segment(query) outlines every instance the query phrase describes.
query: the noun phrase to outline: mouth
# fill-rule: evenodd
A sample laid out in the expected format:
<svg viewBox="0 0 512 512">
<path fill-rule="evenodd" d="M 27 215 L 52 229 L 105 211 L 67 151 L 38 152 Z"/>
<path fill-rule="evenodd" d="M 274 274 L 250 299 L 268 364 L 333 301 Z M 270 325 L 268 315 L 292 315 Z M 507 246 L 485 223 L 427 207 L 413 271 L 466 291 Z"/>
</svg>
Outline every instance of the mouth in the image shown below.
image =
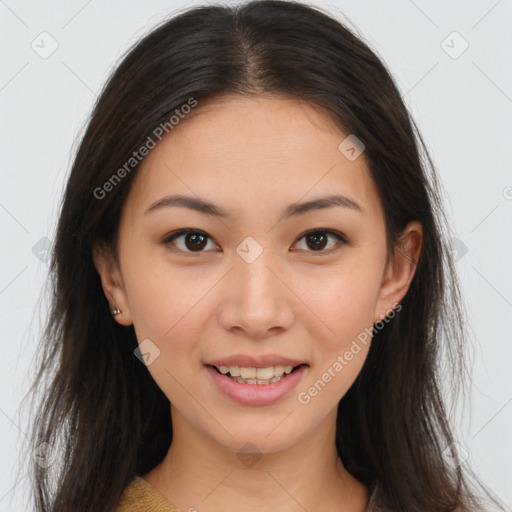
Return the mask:
<svg viewBox="0 0 512 512">
<path fill-rule="evenodd" d="M 258 406 L 265 406 L 274 404 L 286 398 L 308 374 L 310 364 L 280 356 L 268 355 L 257 358 L 245 355 L 238 355 L 203 364 L 217 390 L 233 401 L 243 405 Z"/>
<path fill-rule="evenodd" d="M 274 383 L 284 379 L 302 367 L 308 366 L 305 362 L 294 366 L 290 365 L 280 365 L 264 367 L 257 367 L 225 366 L 205 365 L 212 368 L 219 374 L 241 384 L 258 385 L 266 385 Z"/>
</svg>

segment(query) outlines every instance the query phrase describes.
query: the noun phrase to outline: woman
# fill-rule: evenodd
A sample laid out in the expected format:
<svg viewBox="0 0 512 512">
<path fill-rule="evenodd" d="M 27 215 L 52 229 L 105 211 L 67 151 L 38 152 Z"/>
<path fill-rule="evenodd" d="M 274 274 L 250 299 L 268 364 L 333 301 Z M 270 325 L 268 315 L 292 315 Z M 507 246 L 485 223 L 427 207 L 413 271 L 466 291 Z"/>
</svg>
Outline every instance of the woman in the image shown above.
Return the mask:
<svg viewBox="0 0 512 512">
<path fill-rule="evenodd" d="M 448 423 L 440 389 L 439 360 L 444 357 L 462 375 L 463 316 L 453 267 L 443 236 L 444 221 L 435 175 L 420 158 L 420 138 L 389 73 L 373 52 L 339 22 L 317 10 L 296 2 L 254 1 L 238 7 L 211 6 L 191 9 L 156 28 L 128 53 L 109 80 L 96 105 L 74 162 L 64 197 L 51 269 L 54 280 L 54 300 L 43 342 L 44 357 L 33 387 L 58 364 L 34 428 L 33 446 L 40 451 L 65 440 L 60 473 L 50 464 L 34 464 L 35 503 L 38 510 L 64 511 L 119 510 L 318 510 L 328 508 L 347 511 L 484 511 L 484 505 L 471 485 Z"/>
</svg>

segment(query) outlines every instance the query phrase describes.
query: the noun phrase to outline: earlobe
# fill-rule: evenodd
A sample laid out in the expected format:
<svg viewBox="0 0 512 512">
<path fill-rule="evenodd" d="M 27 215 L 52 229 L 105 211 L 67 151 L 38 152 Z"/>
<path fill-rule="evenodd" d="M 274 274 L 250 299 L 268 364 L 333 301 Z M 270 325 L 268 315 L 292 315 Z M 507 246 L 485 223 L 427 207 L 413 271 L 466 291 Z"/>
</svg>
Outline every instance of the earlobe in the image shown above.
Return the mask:
<svg viewBox="0 0 512 512">
<path fill-rule="evenodd" d="M 103 245 L 95 245 L 93 249 L 93 259 L 95 267 L 99 275 L 104 293 L 109 303 L 109 312 L 119 324 L 127 326 L 133 324 L 128 306 L 125 290 L 122 282 L 122 278 L 118 264 L 110 248 Z"/>
<path fill-rule="evenodd" d="M 422 245 L 423 231 L 421 223 L 414 221 L 409 223 L 399 237 L 396 244 L 391 258 L 385 270 L 374 315 L 374 323 L 380 320 L 389 314 L 392 310 L 403 298 L 407 292 L 414 276 Z"/>
</svg>

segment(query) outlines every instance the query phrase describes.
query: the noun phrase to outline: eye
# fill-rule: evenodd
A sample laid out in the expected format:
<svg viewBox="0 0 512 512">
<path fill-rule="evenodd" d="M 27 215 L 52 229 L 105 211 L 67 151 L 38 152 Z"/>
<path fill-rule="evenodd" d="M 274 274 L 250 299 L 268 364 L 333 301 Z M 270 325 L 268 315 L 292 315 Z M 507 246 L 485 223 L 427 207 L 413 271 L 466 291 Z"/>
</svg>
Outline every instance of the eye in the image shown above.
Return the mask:
<svg viewBox="0 0 512 512">
<path fill-rule="evenodd" d="M 208 241 L 211 240 L 210 236 L 206 233 L 202 231 L 193 229 L 182 229 L 171 234 L 162 242 L 166 245 L 171 244 L 178 248 L 180 251 L 192 253 L 197 253 L 204 252 L 203 249 L 208 245 Z M 181 239 L 180 243 L 175 243 Z M 213 244 L 215 249 L 217 245 Z"/>
<path fill-rule="evenodd" d="M 298 240 L 306 239 L 306 247 L 313 250 L 307 252 L 316 252 L 327 253 L 337 246 L 348 243 L 347 239 L 340 233 L 330 230 L 317 229 L 304 234 Z M 335 238 L 337 241 L 326 250 L 322 250 L 328 245 L 328 238 Z"/>
<path fill-rule="evenodd" d="M 218 248 L 209 235 L 203 231 L 194 229 L 182 229 L 168 235 L 163 242 L 166 245 L 171 244 L 179 250 L 186 253 L 198 253 L 205 252 L 203 249 L 208 246 L 208 241 L 212 242 L 214 248 Z M 306 233 L 299 237 L 298 241 L 305 239 L 308 252 L 316 252 L 327 253 L 337 246 L 348 243 L 344 235 L 335 231 L 323 229 L 317 229 Z M 326 250 L 324 250 L 328 244 L 328 238 L 333 238 L 337 240 Z"/>
</svg>

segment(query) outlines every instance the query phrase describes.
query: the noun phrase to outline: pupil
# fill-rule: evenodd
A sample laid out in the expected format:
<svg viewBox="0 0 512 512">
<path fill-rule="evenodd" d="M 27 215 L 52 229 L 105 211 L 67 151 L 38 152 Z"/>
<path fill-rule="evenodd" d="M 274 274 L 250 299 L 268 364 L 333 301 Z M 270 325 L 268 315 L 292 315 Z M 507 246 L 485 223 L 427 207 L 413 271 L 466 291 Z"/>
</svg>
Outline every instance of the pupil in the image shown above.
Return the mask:
<svg viewBox="0 0 512 512">
<path fill-rule="evenodd" d="M 206 237 L 200 234 L 194 233 L 192 234 L 188 234 L 186 237 L 186 244 L 188 249 L 202 249 L 206 244 Z M 192 239 L 192 244 L 193 245 L 189 246 L 188 242 L 191 241 Z"/>
<path fill-rule="evenodd" d="M 320 234 L 316 233 L 311 235 L 308 238 L 308 240 L 314 240 L 314 245 L 310 246 L 310 248 L 317 249 L 322 249 L 325 247 L 327 238 L 324 234 Z"/>
</svg>

